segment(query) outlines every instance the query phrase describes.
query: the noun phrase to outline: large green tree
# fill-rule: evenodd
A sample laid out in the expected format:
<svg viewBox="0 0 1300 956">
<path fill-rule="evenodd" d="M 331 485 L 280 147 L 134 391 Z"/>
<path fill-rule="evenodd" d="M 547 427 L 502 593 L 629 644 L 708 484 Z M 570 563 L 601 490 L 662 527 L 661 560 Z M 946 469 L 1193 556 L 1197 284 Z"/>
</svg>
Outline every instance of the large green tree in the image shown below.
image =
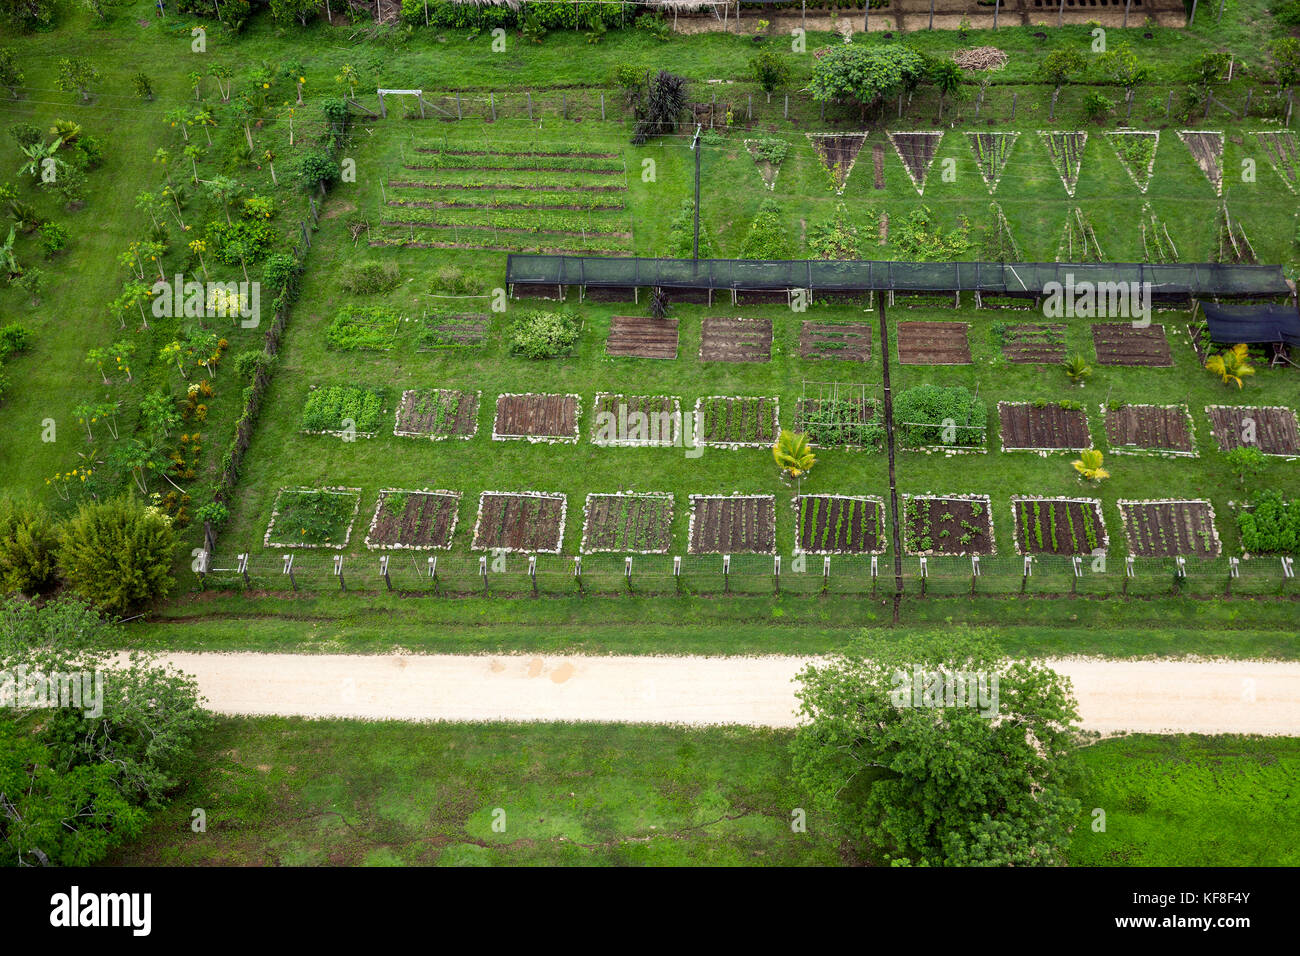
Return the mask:
<svg viewBox="0 0 1300 956">
<path fill-rule="evenodd" d="M 1065 795 L 1063 784 L 1068 752 L 1077 744 L 1077 712 L 1068 681 L 1038 662 L 1007 660 L 985 632 L 951 629 L 943 632 L 881 638 L 865 632 L 849 653 L 804 669 L 799 697 L 804 722 L 792 743 L 795 776 L 810 795 L 817 810 L 832 817 L 862 852 L 902 865 L 1049 865 L 1062 863 L 1078 802 Z M 943 690 L 950 686 L 971 687 L 982 676 L 984 697 L 971 707 L 944 700 Z M 938 706 L 925 695 L 939 687 Z M 948 674 L 946 684 L 935 683 L 938 673 Z"/>
<path fill-rule="evenodd" d="M 810 88 L 814 100 L 821 102 L 851 101 L 860 104 L 864 118 L 867 109 L 885 97 L 914 87 L 925 74 L 926 62 L 922 55 L 904 45 L 894 43 L 870 47 L 847 44 L 830 47 L 821 54 L 814 67 Z"/>
</svg>

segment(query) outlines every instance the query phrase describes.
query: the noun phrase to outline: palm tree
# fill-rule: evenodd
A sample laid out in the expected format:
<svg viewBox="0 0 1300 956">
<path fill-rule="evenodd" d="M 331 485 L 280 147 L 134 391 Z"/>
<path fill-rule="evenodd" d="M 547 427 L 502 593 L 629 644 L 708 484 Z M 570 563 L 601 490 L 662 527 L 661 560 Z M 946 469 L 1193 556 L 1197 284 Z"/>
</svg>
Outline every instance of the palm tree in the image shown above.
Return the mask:
<svg viewBox="0 0 1300 956">
<path fill-rule="evenodd" d="M 1244 386 L 1243 377 L 1255 375 L 1255 369 L 1248 362 L 1248 345 L 1240 342 L 1227 351 L 1210 357 L 1204 365 L 1207 370 L 1219 376 L 1224 384 L 1235 383 L 1240 390 Z"/>
<path fill-rule="evenodd" d="M 1072 462 L 1074 468 L 1087 480 L 1097 482 L 1110 477 L 1109 472 L 1102 467 L 1103 459 L 1103 453 L 1095 448 L 1081 450 L 1081 458 Z"/>
<path fill-rule="evenodd" d="M 796 433 L 782 429 L 773 448 L 773 453 L 776 463 L 793 478 L 801 477 L 809 471 L 817 461 L 812 451 L 806 433 Z"/>
<path fill-rule="evenodd" d="M 1091 373 L 1091 369 L 1082 355 L 1076 354 L 1068 359 L 1064 365 L 1064 369 L 1068 377 L 1073 384 L 1082 385 L 1086 379 Z"/>
</svg>

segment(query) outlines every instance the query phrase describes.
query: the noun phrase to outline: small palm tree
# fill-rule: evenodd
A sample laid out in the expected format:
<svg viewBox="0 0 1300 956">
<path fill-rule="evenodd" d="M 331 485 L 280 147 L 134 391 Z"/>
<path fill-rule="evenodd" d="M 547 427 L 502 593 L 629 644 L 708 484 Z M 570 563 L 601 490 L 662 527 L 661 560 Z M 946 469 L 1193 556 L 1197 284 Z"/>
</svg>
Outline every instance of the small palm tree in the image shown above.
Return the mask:
<svg viewBox="0 0 1300 956">
<path fill-rule="evenodd" d="M 1103 453 L 1095 448 L 1081 450 L 1081 457 L 1072 463 L 1074 468 L 1087 480 L 1097 482 L 1110 477 L 1109 472 L 1102 467 L 1103 459 Z"/>
<path fill-rule="evenodd" d="M 1235 383 L 1240 390 L 1244 386 L 1243 377 L 1255 375 L 1255 369 L 1248 362 L 1248 344 L 1239 343 L 1227 351 L 1210 357 L 1204 365 L 1207 370 L 1219 376 L 1224 384 Z"/>
<path fill-rule="evenodd" d="M 1078 385 L 1083 385 L 1085 381 L 1091 374 L 1091 369 L 1082 355 L 1076 354 L 1069 357 L 1064 365 L 1065 372 L 1072 383 Z"/>
<path fill-rule="evenodd" d="M 817 461 L 810 447 L 807 434 L 797 433 L 782 429 L 773 448 L 773 453 L 776 463 L 793 478 L 798 478 L 807 473 Z"/>
</svg>

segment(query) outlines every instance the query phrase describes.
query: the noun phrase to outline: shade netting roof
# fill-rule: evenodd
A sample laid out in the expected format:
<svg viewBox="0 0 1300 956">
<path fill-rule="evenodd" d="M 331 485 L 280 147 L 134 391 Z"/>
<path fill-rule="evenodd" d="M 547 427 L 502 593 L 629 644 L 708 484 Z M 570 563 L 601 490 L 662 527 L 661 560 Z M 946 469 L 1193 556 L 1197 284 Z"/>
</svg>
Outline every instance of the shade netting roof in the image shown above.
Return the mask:
<svg viewBox="0 0 1300 956">
<path fill-rule="evenodd" d="M 1213 341 L 1225 343 L 1267 344 L 1283 342 L 1300 348 L 1300 314 L 1294 306 L 1284 306 L 1268 304 L 1250 305 L 1222 305 L 1209 303 L 1202 305 Z"/>
</svg>

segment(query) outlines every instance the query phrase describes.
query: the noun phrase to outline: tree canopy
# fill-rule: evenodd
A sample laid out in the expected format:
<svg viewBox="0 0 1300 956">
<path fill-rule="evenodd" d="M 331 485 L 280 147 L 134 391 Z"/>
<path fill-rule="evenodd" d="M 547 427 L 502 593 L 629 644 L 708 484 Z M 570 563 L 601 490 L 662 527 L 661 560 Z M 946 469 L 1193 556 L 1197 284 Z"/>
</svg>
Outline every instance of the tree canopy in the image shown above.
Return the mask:
<svg viewBox="0 0 1300 956">
<path fill-rule="evenodd" d="M 814 67 L 810 89 L 814 100 L 821 102 L 849 100 L 867 107 L 884 97 L 914 86 L 924 77 L 927 62 L 921 54 L 902 44 L 888 44 L 870 47 L 845 44 L 832 47 L 824 52 Z"/>
</svg>

